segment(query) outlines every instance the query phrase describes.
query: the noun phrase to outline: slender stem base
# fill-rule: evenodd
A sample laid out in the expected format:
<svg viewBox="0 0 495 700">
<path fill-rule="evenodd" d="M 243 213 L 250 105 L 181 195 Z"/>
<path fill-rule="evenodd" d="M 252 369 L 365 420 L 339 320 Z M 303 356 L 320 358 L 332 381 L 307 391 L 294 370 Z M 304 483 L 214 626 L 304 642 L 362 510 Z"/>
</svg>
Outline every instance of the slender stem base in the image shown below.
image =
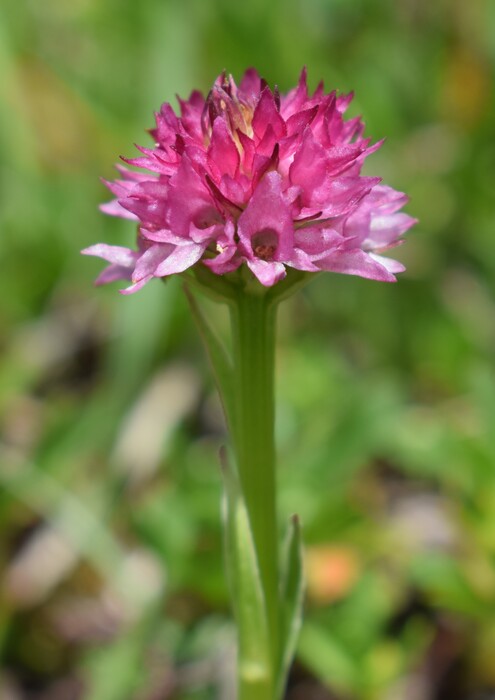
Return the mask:
<svg viewBox="0 0 495 700">
<path fill-rule="evenodd" d="M 279 619 L 278 586 L 278 535 L 276 506 L 274 423 L 274 356 L 276 303 L 270 303 L 266 296 L 243 291 L 231 306 L 234 370 L 234 414 L 231 427 L 240 481 L 250 521 L 266 605 L 272 662 L 272 668 L 276 668 L 279 653 L 278 626 Z M 262 686 L 254 687 L 240 679 L 240 700 L 274 700 L 275 693 L 273 677 Z"/>
</svg>

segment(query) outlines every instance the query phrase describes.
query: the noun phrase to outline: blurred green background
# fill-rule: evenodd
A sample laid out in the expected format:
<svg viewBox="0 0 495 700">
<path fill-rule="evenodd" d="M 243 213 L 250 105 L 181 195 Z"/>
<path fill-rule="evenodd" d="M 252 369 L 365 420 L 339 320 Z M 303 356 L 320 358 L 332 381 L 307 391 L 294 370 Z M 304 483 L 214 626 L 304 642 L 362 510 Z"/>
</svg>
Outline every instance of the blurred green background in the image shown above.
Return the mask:
<svg viewBox="0 0 495 700">
<path fill-rule="evenodd" d="M 367 169 L 412 196 L 408 212 L 421 220 L 397 255 L 408 267 L 395 286 L 327 273 L 283 306 L 280 322 L 277 388 L 281 520 L 298 511 L 307 541 L 308 590 L 306 620 L 287 696 L 288 700 L 488 700 L 495 697 L 495 158 L 495 3 L 491 0 L 285 0 L 232 2 L 227 0 L 2 0 L 0 7 L 0 528 L 0 650 L 0 698 L 9 700 L 232 700 L 233 636 L 221 559 L 217 449 L 225 438 L 222 417 L 203 351 L 177 280 L 152 284 L 131 298 L 120 297 L 115 286 L 95 290 L 92 284 L 102 262 L 79 257 L 79 249 L 98 241 L 120 244 L 133 241 L 134 226 L 99 214 L 96 206 L 109 197 L 98 176 L 112 177 L 118 155 L 133 156 L 133 141 L 147 145 L 153 110 L 196 87 L 205 91 L 224 67 L 237 78 L 252 64 L 272 83 L 289 90 L 305 63 L 312 87 L 323 77 L 327 88 L 357 93 L 349 113 L 363 113 L 370 138 L 388 138 Z M 208 311 L 225 327 L 222 310 L 211 306 Z"/>
</svg>

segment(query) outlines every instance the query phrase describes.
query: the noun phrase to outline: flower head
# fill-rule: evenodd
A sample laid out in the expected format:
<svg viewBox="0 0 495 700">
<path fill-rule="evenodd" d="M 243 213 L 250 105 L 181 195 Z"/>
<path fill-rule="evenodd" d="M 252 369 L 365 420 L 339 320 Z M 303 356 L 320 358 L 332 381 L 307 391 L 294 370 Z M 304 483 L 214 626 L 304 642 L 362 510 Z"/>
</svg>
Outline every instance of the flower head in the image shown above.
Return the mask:
<svg viewBox="0 0 495 700">
<path fill-rule="evenodd" d="M 416 221 L 400 211 L 408 197 L 380 183 L 380 178 L 360 175 L 365 158 L 380 146 L 363 137 L 364 125 L 359 117 L 347 120 L 343 117 L 353 95 L 325 94 L 321 83 L 313 94 L 309 94 L 304 70 L 296 87 L 284 96 L 269 88 L 254 69 L 248 69 L 238 86 L 231 76 L 219 75 L 206 99 L 197 91 L 186 101 L 180 100 L 180 117 L 165 103 L 156 115 L 156 127 L 150 132 L 155 141 L 154 148 L 139 147 L 140 157 L 124 161 L 148 172 L 140 173 L 118 165 L 121 179 L 105 183 L 116 198 L 101 207 L 104 212 L 138 222 L 137 250 L 99 243 L 84 250 L 85 254 L 99 256 L 110 263 L 97 280 L 98 284 L 126 278 L 132 282 L 123 292 L 134 292 L 154 277 L 180 273 L 200 262 L 219 275 L 232 273 L 245 263 L 263 286 L 272 286 L 286 275 L 287 266 L 308 272 L 326 270 L 391 282 L 405 268 L 398 262 L 378 254 L 401 243 L 401 237 Z"/>
</svg>

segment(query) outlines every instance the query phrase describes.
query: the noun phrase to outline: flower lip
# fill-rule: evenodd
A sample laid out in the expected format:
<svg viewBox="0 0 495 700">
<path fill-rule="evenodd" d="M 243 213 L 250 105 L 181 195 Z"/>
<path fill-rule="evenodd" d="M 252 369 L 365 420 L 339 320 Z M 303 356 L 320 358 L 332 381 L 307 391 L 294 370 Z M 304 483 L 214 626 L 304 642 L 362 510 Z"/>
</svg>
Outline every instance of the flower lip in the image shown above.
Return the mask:
<svg viewBox="0 0 495 700">
<path fill-rule="evenodd" d="M 252 249 L 254 254 L 259 258 L 266 261 L 272 260 L 278 246 L 278 235 L 273 229 L 264 229 L 254 235 L 251 240 Z"/>
<path fill-rule="evenodd" d="M 398 245 L 416 220 L 400 211 L 408 197 L 379 182 L 380 178 L 362 176 L 361 172 L 365 159 L 381 145 L 382 141 L 370 145 L 370 139 L 363 136 L 364 125 L 360 117 L 343 118 L 353 94 L 338 95 L 335 91 L 325 94 L 322 82 L 311 95 L 304 68 L 296 86 L 285 95 L 270 87 L 251 67 L 237 85 L 232 77 L 223 72 L 214 83 L 206 99 L 197 90 L 186 100 L 179 100 L 180 116 L 166 103 L 155 115 L 156 127 L 149 131 L 156 143 L 151 148 L 139 147 L 140 157 L 123 161 L 145 172 L 132 171 L 119 165 L 119 179 L 106 183 L 116 199 L 102 206 L 104 213 L 137 221 L 141 233 L 136 250 L 96 245 L 85 251 L 111 262 L 99 279 L 100 283 L 121 279 L 135 281 L 125 292 L 133 293 L 151 278 L 181 273 L 194 265 L 205 264 L 216 275 L 233 274 L 242 264 L 248 267 L 263 286 L 271 286 L 284 277 L 287 265 L 306 272 L 326 270 L 391 282 L 404 266 L 377 253 Z"/>
<path fill-rule="evenodd" d="M 199 210 L 193 217 L 192 222 L 196 228 L 203 230 L 212 226 L 218 223 L 223 223 L 223 220 L 220 214 L 216 208 L 209 206 L 205 206 L 204 208 Z"/>
</svg>

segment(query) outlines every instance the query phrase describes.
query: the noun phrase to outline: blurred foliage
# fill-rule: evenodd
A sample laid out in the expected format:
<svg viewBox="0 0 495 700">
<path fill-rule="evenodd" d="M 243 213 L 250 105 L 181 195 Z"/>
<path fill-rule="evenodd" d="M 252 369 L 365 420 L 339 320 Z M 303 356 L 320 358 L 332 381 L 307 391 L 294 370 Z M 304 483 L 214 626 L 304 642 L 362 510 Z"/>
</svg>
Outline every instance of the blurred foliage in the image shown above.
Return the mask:
<svg viewBox="0 0 495 700">
<path fill-rule="evenodd" d="M 97 176 L 112 177 L 111 165 L 119 154 L 131 155 L 133 141 L 145 144 L 153 110 L 196 87 L 205 90 L 223 68 L 239 76 L 249 64 L 286 91 L 306 64 L 311 82 L 357 93 L 351 110 L 364 115 L 370 137 L 388 139 L 368 169 L 411 195 L 409 211 L 421 221 L 398 254 L 408 267 L 396 287 L 328 273 L 286 304 L 281 314 L 278 377 L 280 515 L 301 514 L 308 551 L 308 611 L 288 695 L 291 700 L 475 700 L 495 694 L 495 373 L 495 131 L 495 4 L 489 0 L 383 0 L 249 0 L 245 2 L 148 0 L 4 0 L 0 6 L 0 263 L 0 508 L 2 585 L 0 595 L 0 698 L 7 700 L 232 700 L 233 639 L 221 558 L 217 453 L 225 433 L 207 364 L 177 281 L 152 284 L 131 299 L 91 285 L 101 263 L 78 257 L 81 248 L 97 241 L 130 242 L 134 227 L 98 214 L 97 205 L 108 197 Z M 223 311 L 207 306 L 225 328 Z"/>
</svg>

